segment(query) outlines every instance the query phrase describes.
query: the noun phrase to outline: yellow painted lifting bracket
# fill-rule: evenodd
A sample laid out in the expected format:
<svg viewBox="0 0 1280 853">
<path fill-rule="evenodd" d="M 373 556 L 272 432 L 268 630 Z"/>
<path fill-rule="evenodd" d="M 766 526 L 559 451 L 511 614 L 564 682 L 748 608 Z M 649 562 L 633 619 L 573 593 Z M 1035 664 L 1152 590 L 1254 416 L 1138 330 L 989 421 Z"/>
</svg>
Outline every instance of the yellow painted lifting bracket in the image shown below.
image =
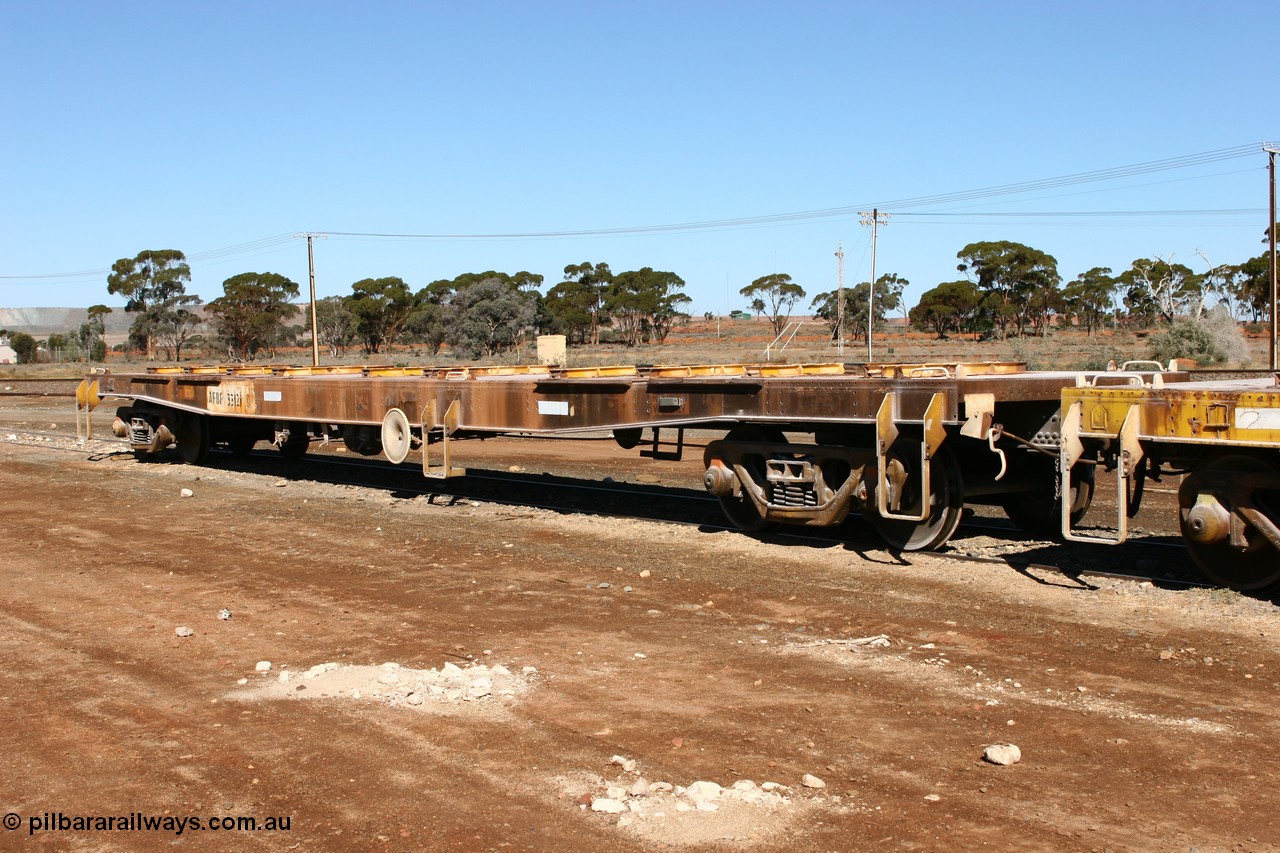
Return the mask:
<svg viewBox="0 0 1280 853">
<path fill-rule="evenodd" d="M 1076 534 L 1071 527 L 1072 502 L 1069 498 L 1072 469 L 1084 456 L 1084 447 L 1080 437 L 1083 415 L 1082 401 L 1072 402 L 1062 423 L 1062 441 L 1059 456 L 1059 469 L 1061 521 L 1061 534 L 1066 541 L 1105 544 L 1122 544 L 1127 538 L 1128 507 L 1131 481 L 1144 453 L 1138 438 L 1139 418 L 1139 405 L 1129 404 L 1117 438 L 1119 443 L 1116 474 L 1117 535 L 1113 538 Z"/>
<path fill-rule="evenodd" d="M 99 394 L 99 379 L 94 376 L 87 376 L 78 386 L 76 392 L 76 422 L 78 439 L 83 440 L 90 438 L 92 433 L 92 412 L 102 400 Z M 85 414 L 83 426 L 80 415 L 81 411 Z"/>
<path fill-rule="evenodd" d="M 441 479 L 466 475 L 466 469 L 451 467 L 450 435 L 458 430 L 459 424 L 458 400 L 451 401 L 444 414 L 443 420 L 439 417 L 437 400 L 429 400 L 422 412 L 422 429 L 423 433 L 422 452 L 422 469 L 424 478 Z M 441 433 L 441 463 L 439 467 L 432 467 L 430 459 L 429 432 L 439 429 Z"/>
<path fill-rule="evenodd" d="M 914 522 L 926 521 L 931 513 L 931 461 L 945 438 L 945 431 L 943 423 L 945 395 L 940 393 L 932 394 L 923 418 L 920 467 L 917 473 L 920 478 L 920 513 L 915 515 L 895 512 L 900 506 L 891 507 L 888 452 L 900 434 L 895 417 L 895 392 L 886 392 L 876 416 L 877 512 L 882 518 Z M 900 487 L 895 490 L 893 504 L 900 504 Z"/>
</svg>

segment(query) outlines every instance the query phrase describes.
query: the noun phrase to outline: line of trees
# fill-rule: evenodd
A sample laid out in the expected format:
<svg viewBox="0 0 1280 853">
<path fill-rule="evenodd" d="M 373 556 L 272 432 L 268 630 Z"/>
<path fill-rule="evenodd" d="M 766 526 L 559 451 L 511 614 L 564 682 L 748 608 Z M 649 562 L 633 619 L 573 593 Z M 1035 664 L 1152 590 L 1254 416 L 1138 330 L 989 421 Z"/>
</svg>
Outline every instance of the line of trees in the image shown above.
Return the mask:
<svg viewBox="0 0 1280 853">
<path fill-rule="evenodd" d="M 1094 267 L 1063 286 L 1056 259 L 1044 252 L 1013 241 L 973 242 L 958 252 L 958 269 L 966 278 L 940 284 L 924 293 L 908 315 L 912 327 L 944 337 L 954 333 L 973 333 L 1001 338 L 1045 335 L 1053 324 L 1078 327 L 1092 334 L 1108 324 L 1133 329 L 1168 326 L 1181 316 L 1199 322 L 1211 304 L 1222 305 L 1232 319 L 1258 322 L 1269 309 L 1269 259 L 1265 253 L 1239 264 L 1205 265 L 1206 271 L 1197 273 L 1187 265 L 1174 262 L 1173 256 L 1135 259 L 1129 268 L 1115 275 L 1109 267 Z"/>
<path fill-rule="evenodd" d="M 665 341 L 672 328 L 688 319 L 684 280 L 674 273 L 645 268 L 613 273 L 607 263 L 586 262 L 564 267 L 564 279 L 542 296 L 543 276 L 524 271 L 512 274 L 491 270 L 434 281 L 416 292 L 400 277 L 367 278 L 353 283 L 349 295 L 324 298 L 317 303 L 315 337 L 334 357 L 357 345 L 368 355 L 376 355 L 392 344 L 421 344 L 435 354 L 446 344 L 474 358 L 494 356 L 522 345 L 532 334 L 564 334 L 571 343 L 601 342 L 602 330 L 610 329 L 613 339 L 628 346 Z M 245 272 L 223 281 L 223 295 L 201 307 L 199 298 L 186 292 L 191 270 L 182 251 L 150 249 L 117 261 L 108 277 L 108 293 L 125 297 L 126 311 L 134 316 L 129 335 L 130 347 L 145 352 L 148 359 L 181 360 L 183 350 L 196 343 L 217 346 L 233 361 L 273 356 L 312 328 L 309 315 L 296 325 L 300 287 L 280 273 Z M 198 330 L 205 324 L 214 332 L 209 341 Z"/>
<path fill-rule="evenodd" d="M 605 338 L 628 346 L 664 342 L 674 327 L 688 320 L 685 281 L 677 274 L 648 267 L 616 273 L 603 261 L 564 266 L 563 279 L 542 295 L 543 276 L 524 271 L 512 274 L 491 270 L 434 281 L 416 292 L 400 277 L 368 278 L 353 283 L 349 294 L 318 301 L 315 337 L 334 357 L 355 346 L 372 356 L 395 344 L 423 345 L 434 355 L 447 345 L 471 357 L 493 357 L 524 344 L 533 334 L 564 334 L 571 345 L 598 344 Z M 941 283 L 923 293 L 917 305 L 908 308 L 903 295 L 908 281 L 891 272 L 877 278 L 871 307 L 869 281 L 844 288 L 845 334 L 864 338 L 869 326 L 883 323 L 888 312 L 899 310 L 914 328 L 938 334 L 970 333 L 1001 338 L 1045 335 L 1054 324 L 1081 327 L 1090 335 L 1109 323 L 1135 329 L 1169 324 L 1182 315 L 1199 321 L 1211 300 L 1224 306 L 1233 318 L 1258 320 L 1268 311 L 1268 259 L 1265 253 L 1239 264 L 1209 266 L 1201 274 L 1170 258 L 1139 258 L 1120 274 L 1095 266 L 1064 285 L 1054 257 L 1038 249 L 1011 241 L 973 242 L 956 253 L 963 279 Z M 185 292 L 192 273 L 183 252 L 165 248 L 117 260 L 107 278 L 107 293 L 123 297 L 133 318 L 128 343 L 151 359 L 181 360 L 183 350 L 196 343 L 217 347 L 233 360 L 272 357 L 310 331 L 310 317 L 298 308 L 299 285 L 277 272 L 244 272 L 223 281 L 223 295 L 202 306 L 198 297 Z M 739 291 L 751 311 L 768 319 L 776 335 L 782 333 L 807 291 L 787 274 L 775 273 L 757 278 Z M 99 361 L 105 354 L 103 317 L 112 309 L 97 304 L 77 334 L 50 337 L 81 357 Z M 808 310 L 836 334 L 841 311 L 837 290 L 813 296 Z M 214 332 L 210 340 L 199 331 L 204 325 Z"/>
<path fill-rule="evenodd" d="M 69 362 L 80 361 L 105 362 L 107 347 L 105 341 L 105 316 L 112 313 L 112 309 L 104 305 L 93 305 L 87 311 L 87 321 L 79 326 L 76 332 L 50 334 L 45 340 L 39 340 L 25 332 L 10 333 L 8 329 L 0 329 L 0 340 L 7 340 L 14 351 L 19 364 L 31 364 L 40 361 L 40 351 L 56 354 L 57 360 Z"/>
<path fill-rule="evenodd" d="M 571 344 L 600 343 L 603 329 L 611 329 L 616 341 L 629 346 L 664 341 L 673 327 L 689 318 L 683 309 L 691 300 L 680 290 L 685 284 L 678 275 L 649 268 L 613 273 L 607 263 L 583 263 L 564 267 L 564 279 L 542 296 L 543 276 L 525 271 L 512 274 L 491 270 L 434 281 L 415 293 L 398 276 L 354 282 L 350 296 L 326 298 L 317 303 L 317 340 L 336 356 L 357 343 L 367 355 L 375 355 L 390 343 L 423 344 L 435 355 L 446 344 L 474 358 L 497 355 L 522 345 L 532 334 L 564 334 Z"/>
</svg>

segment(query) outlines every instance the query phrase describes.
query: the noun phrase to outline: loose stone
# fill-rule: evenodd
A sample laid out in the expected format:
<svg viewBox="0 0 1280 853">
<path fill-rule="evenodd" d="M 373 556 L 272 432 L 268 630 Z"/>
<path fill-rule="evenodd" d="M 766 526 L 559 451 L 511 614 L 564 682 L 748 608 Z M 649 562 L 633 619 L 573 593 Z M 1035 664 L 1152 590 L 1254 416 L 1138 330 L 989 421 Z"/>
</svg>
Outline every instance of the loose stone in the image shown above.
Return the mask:
<svg viewBox="0 0 1280 853">
<path fill-rule="evenodd" d="M 1021 752 L 1019 747 L 1010 743 L 996 743 L 985 748 L 983 758 L 990 763 L 1002 766 L 1009 766 L 1021 760 Z"/>
</svg>

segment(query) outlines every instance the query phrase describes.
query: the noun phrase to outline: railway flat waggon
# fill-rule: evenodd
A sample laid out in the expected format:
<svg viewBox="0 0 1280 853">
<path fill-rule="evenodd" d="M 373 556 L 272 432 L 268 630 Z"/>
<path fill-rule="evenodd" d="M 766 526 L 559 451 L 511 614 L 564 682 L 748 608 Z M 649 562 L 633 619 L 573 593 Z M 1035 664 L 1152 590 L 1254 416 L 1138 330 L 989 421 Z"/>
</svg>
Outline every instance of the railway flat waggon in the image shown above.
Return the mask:
<svg viewBox="0 0 1280 853">
<path fill-rule="evenodd" d="M 261 366 L 159 367 L 140 373 L 94 373 L 81 385 L 80 407 L 88 413 L 103 397 L 124 398 L 115 426 L 141 458 L 174 446 L 184 461 L 199 465 L 215 445 L 241 454 L 266 441 L 291 458 L 303 455 L 313 441 L 339 439 L 354 452 L 403 463 L 416 452 L 426 477 L 462 476 L 449 455 L 453 441 L 499 434 L 563 435 L 608 429 L 621 447 L 657 457 L 679 457 L 688 428 L 724 433 L 704 448 L 704 484 L 736 527 L 755 532 L 776 524 L 831 526 L 859 511 L 893 550 L 935 550 L 951 538 L 966 504 L 1000 505 L 1015 524 L 1029 531 L 1091 541 L 1123 541 L 1127 519 L 1140 503 L 1143 478 L 1158 478 L 1168 465 L 1194 473 L 1187 480 L 1183 530 L 1194 558 L 1220 583 L 1252 589 L 1280 582 L 1274 476 L 1280 468 L 1280 391 L 1273 377 L 1239 388 L 1192 382 L 1189 374 L 1146 363 L 1111 371 L 1033 372 L 1018 362 L 983 363 L 521 367 Z M 1116 537 L 1084 536 L 1075 527 L 1091 504 L 1098 470 L 1115 472 L 1122 497 Z"/>
</svg>

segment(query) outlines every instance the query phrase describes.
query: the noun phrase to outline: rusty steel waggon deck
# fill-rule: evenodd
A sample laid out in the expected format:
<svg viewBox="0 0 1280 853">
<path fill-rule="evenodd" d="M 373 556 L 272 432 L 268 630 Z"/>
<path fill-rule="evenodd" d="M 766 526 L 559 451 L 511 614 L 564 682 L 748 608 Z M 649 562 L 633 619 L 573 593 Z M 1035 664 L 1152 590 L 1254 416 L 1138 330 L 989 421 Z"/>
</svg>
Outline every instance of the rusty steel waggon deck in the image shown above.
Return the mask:
<svg viewBox="0 0 1280 853">
<path fill-rule="evenodd" d="M 303 455 L 312 439 L 341 438 L 351 450 L 401 463 L 418 450 L 425 476 L 448 477 L 466 473 L 450 464 L 450 443 L 464 438 L 498 434 L 564 435 L 610 429 L 620 446 L 658 457 L 681 455 L 686 428 L 724 430 L 704 451 L 705 484 L 737 527 L 751 531 L 776 523 L 831 525 L 860 510 L 894 550 L 926 550 L 944 545 L 954 531 L 965 503 L 997 504 L 1023 529 L 1097 542 L 1074 529 L 1092 499 L 1097 468 L 1115 472 L 1121 497 L 1116 542 L 1127 536 L 1125 521 L 1140 503 L 1143 478 L 1159 478 L 1165 464 L 1209 471 L 1188 490 L 1182 525 L 1194 558 L 1220 583 L 1254 589 L 1280 582 L 1280 535 L 1276 534 L 1280 441 L 1280 389 L 1274 377 L 1247 385 L 1191 383 L 1187 373 L 1159 371 L 1030 372 L 1017 363 L 765 365 L 559 368 L 544 367 L 169 367 L 128 374 L 97 373 L 85 378 L 78 407 L 89 413 L 102 397 L 124 398 L 115 427 L 142 457 L 175 446 L 183 461 L 200 464 L 214 444 L 242 453 L 265 440 L 292 458 Z"/>
</svg>

